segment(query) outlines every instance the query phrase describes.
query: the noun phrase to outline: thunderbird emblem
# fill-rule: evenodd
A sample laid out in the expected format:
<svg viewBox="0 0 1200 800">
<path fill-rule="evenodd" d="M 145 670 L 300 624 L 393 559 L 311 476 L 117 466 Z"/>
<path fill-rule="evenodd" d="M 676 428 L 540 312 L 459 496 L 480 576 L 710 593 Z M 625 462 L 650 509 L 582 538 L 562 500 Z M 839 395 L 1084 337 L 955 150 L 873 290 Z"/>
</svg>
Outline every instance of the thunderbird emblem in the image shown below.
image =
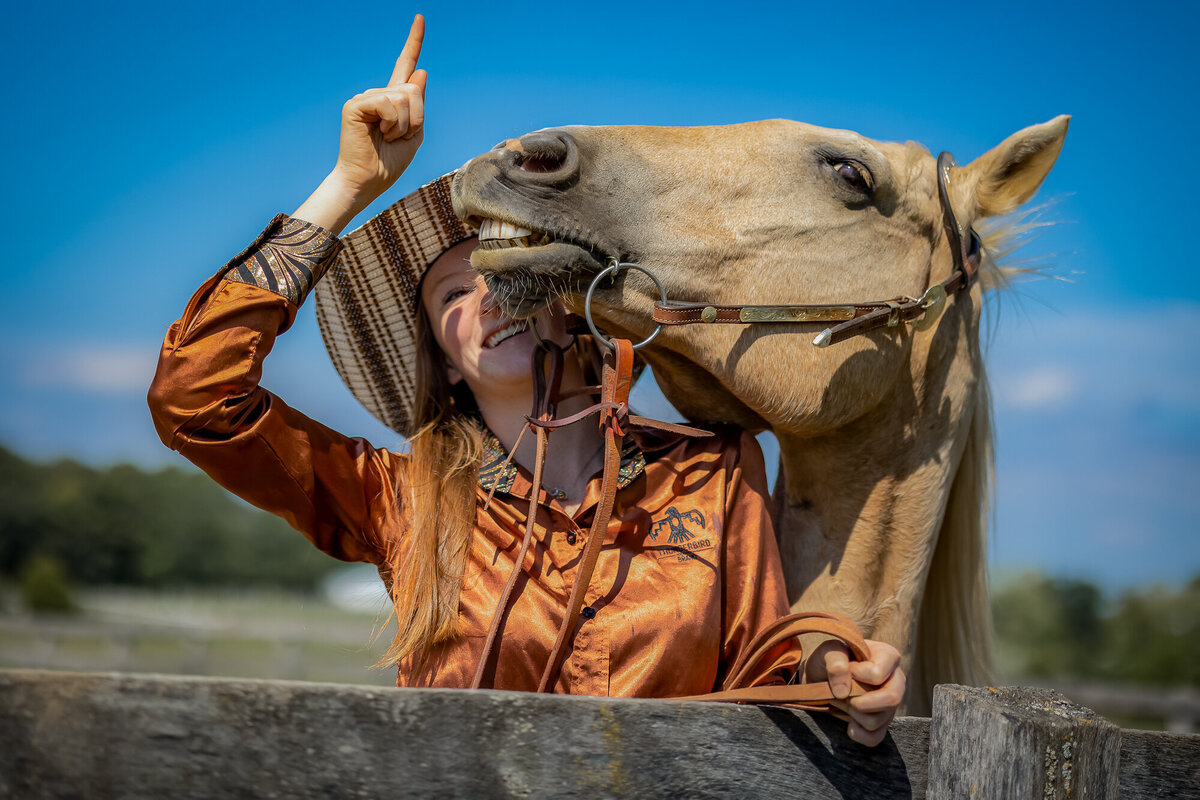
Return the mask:
<svg viewBox="0 0 1200 800">
<path fill-rule="evenodd" d="M 652 524 L 651 537 L 656 542 L 662 533 L 669 530 L 668 544 L 677 544 L 689 541 L 696 535 L 684 525 L 685 521 L 693 522 L 702 528 L 706 527 L 704 517 L 699 511 L 694 509 L 681 514 L 673 505 L 668 508 L 665 518 Z"/>
</svg>

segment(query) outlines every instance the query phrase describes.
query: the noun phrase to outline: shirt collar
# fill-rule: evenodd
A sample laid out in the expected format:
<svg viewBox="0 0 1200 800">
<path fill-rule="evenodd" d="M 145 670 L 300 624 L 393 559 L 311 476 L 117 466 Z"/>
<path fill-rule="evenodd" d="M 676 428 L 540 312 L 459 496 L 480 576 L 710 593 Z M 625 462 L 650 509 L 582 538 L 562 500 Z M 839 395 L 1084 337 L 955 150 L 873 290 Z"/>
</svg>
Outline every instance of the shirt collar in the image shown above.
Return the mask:
<svg viewBox="0 0 1200 800">
<path fill-rule="evenodd" d="M 513 461 L 508 459 L 508 453 L 493 432 L 485 429 L 483 435 L 483 453 L 480 464 L 478 484 L 483 490 L 509 493 L 515 479 L 519 472 L 519 466 Z M 645 455 L 633 436 L 624 436 L 622 443 L 621 459 L 618 473 L 617 488 L 622 490 L 644 472 L 646 464 Z"/>
</svg>

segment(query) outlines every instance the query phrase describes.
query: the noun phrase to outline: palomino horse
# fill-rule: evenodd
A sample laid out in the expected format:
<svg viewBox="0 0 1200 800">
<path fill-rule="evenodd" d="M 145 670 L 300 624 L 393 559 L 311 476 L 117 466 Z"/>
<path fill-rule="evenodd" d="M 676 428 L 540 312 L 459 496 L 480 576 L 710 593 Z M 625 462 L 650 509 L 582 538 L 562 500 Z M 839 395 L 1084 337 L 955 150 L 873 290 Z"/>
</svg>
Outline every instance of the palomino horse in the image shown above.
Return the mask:
<svg viewBox="0 0 1200 800">
<path fill-rule="evenodd" d="M 986 588 L 986 515 L 991 473 L 989 402 L 978 337 L 983 287 L 996 281 L 984 247 L 983 278 L 913 324 L 888 325 L 824 348 L 811 342 L 829 323 L 691 325 L 665 328 L 645 353 L 667 398 L 688 418 L 772 430 L 779 440 L 782 467 L 776 492 L 780 549 L 794 610 L 838 610 L 857 621 L 867 635 L 898 646 L 911 676 L 908 710 L 927 712 L 934 682 L 982 683 L 989 676 L 991 627 Z M 458 215 L 485 225 L 472 261 L 509 312 L 526 313 L 560 293 L 578 310 L 581 290 L 612 259 L 640 264 L 660 278 L 670 299 L 711 304 L 831 304 L 918 296 L 950 275 L 954 263 L 932 156 L 921 145 L 877 142 L 852 133 L 773 119 L 718 128 L 576 127 L 543 130 L 508 142 L 468 163 L 453 186 Z M 1054 164 L 1067 131 L 1067 116 L 1017 132 L 972 163 L 949 171 L 947 200 L 965 232 L 979 218 L 1009 213 L 1030 199 Z M 659 293 L 644 276 L 628 270 L 595 296 L 593 311 L 602 330 L 638 341 L 653 332 L 652 310 Z"/>
</svg>

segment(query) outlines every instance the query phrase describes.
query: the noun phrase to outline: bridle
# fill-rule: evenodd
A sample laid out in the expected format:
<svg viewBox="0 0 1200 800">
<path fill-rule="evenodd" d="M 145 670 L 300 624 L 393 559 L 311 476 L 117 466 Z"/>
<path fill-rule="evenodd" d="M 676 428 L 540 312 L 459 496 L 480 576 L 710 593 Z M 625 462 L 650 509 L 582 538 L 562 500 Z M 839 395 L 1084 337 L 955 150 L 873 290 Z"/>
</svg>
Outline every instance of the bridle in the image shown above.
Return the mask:
<svg viewBox="0 0 1200 800">
<path fill-rule="evenodd" d="M 580 565 L 555 642 L 539 682 L 538 692 L 552 692 L 580 621 L 580 615 L 616 499 L 621 442 L 630 423 L 695 436 L 709 436 L 710 432 L 632 415 L 628 402 L 633 373 L 634 351 L 649 344 L 665 325 L 730 323 L 735 324 L 817 322 L 838 322 L 817 335 L 812 344 L 821 348 L 874 329 L 922 319 L 933 322 L 949 296 L 971 287 L 978 277 L 981 247 L 979 236 L 969 228 L 965 241 L 949 199 L 949 171 L 956 163 L 947 151 L 937 158 L 938 189 L 943 215 L 943 227 L 954 258 L 954 271 L 946 280 L 929 286 L 920 298 L 902 296 L 888 300 L 830 305 L 722 305 L 669 301 L 661 281 L 642 265 L 615 260 L 593 278 L 585 299 L 585 317 L 589 330 L 606 349 L 601 386 L 584 388 L 599 391 L 599 402 L 576 414 L 557 419 L 559 384 L 563 366 L 563 348 L 539 338 L 533 356 L 534 406 L 526 428 L 535 430 L 536 452 L 525 532 L 512 569 L 491 622 L 471 688 L 482 688 L 488 685 L 516 583 L 534 536 L 550 432 L 597 414 L 604 441 L 600 499 L 580 560 Z M 837 615 L 813 612 L 785 616 L 760 632 L 745 649 L 718 692 L 689 699 L 778 704 L 811 709 L 828 709 L 834 697 L 827 683 L 762 687 L 771 651 L 782 642 L 804 633 L 820 633 L 843 640 L 856 660 L 869 659 L 869 650 L 853 622 Z M 604 278 L 624 268 L 643 272 L 654 281 L 660 296 L 652 316 L 659 327 L 641 343 L 604 336 L 596 327 L 591 311 L 593 293 Z M 860 694 L 867 690 L 856 682 L 851 694 Z"/>
<path fill-rule="evenodd" d="M 654 305 L 653 319 L 659 326 L 639 347 L 654 339 L 663 325 L 706 324 L 805 323 L 837 323 L 822 330 L 812 341 L 815 346 L 824 347 L 872 330 L 917 321 L 932 324 L 940 313 L 947 297 L 971 287 L 978 278 L 981 255 L 981 242 L 977 233 L 969 227 L 964 237 L 949 198 L 949 170 L 957 165 L 952 155 L 944 150 L 937 158 L 937 183 L 944 231 L 954 259 L 954 270 L 946 280 L 929 286 L 920 297 L 902 296 L 890 299 L 827 305 L 721 305 L 699 302 L 668 301 L 660 281 L 654 278 L 661 297 Z M 649 273 L 639 265 L 628 263 L 614 263 L 596 278 L 623 267 L 634 268 Z M 590 300 L 595 285 L 594 281 L 585 308 L 593 334 L 604 341 L 591 321 Z"/>
</svg>

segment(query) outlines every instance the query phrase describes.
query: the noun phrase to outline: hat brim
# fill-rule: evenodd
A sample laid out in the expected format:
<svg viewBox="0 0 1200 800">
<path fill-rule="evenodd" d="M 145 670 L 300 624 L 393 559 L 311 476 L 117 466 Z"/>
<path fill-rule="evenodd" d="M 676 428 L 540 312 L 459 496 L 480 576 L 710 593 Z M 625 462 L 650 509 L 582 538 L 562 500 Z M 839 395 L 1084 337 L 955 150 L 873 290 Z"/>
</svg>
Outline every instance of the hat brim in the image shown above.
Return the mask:
<svg viewBox="0 0 1200 800">
<path fill-rule="evenodd" d="M 402 436 L 411 436 L 416 398 L 417 318 L 420 280 L 431 264 L 451 247 L 478 234 L 476 229 L 455 217 L 449 196 L 453 172 L 421 186 L 342 239 L 343 248 L 314 291 L 319 329 L 333 364 L 350 391 L 372 415 Z"/>
</svg>

